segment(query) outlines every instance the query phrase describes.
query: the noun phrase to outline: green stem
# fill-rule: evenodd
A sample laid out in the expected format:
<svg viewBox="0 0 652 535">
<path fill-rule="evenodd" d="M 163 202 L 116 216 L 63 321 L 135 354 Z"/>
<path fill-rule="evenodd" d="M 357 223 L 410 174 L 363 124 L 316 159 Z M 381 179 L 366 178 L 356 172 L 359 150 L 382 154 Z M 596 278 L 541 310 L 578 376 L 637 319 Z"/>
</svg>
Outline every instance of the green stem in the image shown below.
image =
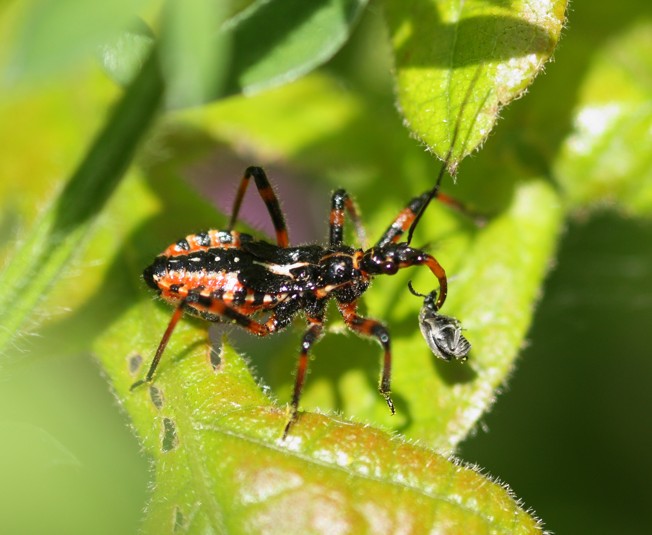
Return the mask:
<svg viewBox="0 0 652 535">
<path fill-rule="evenodd" d="M 112 113 L 107 123 L 60 194 L 42 215 L 0 275 L 0 359 L 7 359 L 7 347 L 13 342 L 28 318 L 35 317 L 36 307 L 52 286 L 67 263 L 80 251 L 82 243 L 93 223 L 116 188 L 133 157 L 138 144 L 145 134 L 160 108 L 163 94 L 163 85 L 156 53 L 153 52 Z"/>
</svg>

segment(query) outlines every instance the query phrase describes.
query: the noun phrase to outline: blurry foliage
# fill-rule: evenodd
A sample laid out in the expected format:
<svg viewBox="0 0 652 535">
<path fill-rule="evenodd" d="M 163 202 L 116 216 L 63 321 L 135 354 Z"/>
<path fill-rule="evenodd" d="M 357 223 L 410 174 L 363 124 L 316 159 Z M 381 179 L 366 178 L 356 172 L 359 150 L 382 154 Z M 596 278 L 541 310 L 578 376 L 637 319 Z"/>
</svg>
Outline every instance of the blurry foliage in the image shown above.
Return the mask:
<svg viewBox="0 0 652 535">
<path fill-rule="evenodd" d="M 10 515 L 0 521 L 11 532 L 117 533 L 136 530 L 145 499 L 146 469 L 88 355 L 93 352 L 148 455 L 154 460 L 154 486 L 142 527 L 147 532 L 315 532 L 340 526 L 342 532 L 394 532 L 398 526 L 418 532 L 427 527 L 472 533 L 539 531 L 536 520 L 500 485 L 448 458 L 493 402 L 523 344 L 565 217 L 604 203 L 633 215 L 649 215 L 652 201 L 652 50 L 652 19 L 612 18 L 607 8 L 591 4 L 592 30 L 570 28 L 549 74 L 535 84 L 530 95 L 511 106 L 480 154 L 461 161 L 488 139 L 502 106 L 524 92 L 554 51 L 564 22 L 565 2 L 440 1 L 286 0 L 155 2 L 116 2 L 91 9 L 83 0 L 36 1 L 6 4 L 0 13 L 2 99 L 0 103 L 0 253 L 4 256 L 0 290 L 0 367 L 6 381 L 0 406 L 2 499 Z M 364 298 L 363 311 L 388 323 L 393 337 L 393 395 L 398 411 L 392 418 L 377 391 L 379 348 L 352 336 L 342 336 L 343 323 L 332 313 L 327 336 L 315 349 L 299 422 L 286 442 L 280 440 L 301 328 L 267 340 L 247 340 L 231 329 L 237 352 L 217 335 L 211 346 L 203 322 L 185 319 L 173 336 L 153 386 L 129 394 L 129 385 L 144 372 L 171 313 L 143 285 L 139 273 L 153 257 L 179 236 L 225 223 L 206 196 L 226 209 L 242 169 L 250 163 L 265 164 L 289 213 L 292 243 L 324 239 L 330 189 L 343 186 L 359 201 L 370 238 L 378 237 L 409 198 L 433 186 L 440 164 L 423 146 L 459 173 L 457 185 L 447 179 L 445 190 L 490 218 L 483 228 L 444 207 L 431 205 L 415 235 L 445 265 L 451 281 L 446 311 L 461 320 L 474 347 L 468 364 L 435 362 L 416 325 L 420 301 L 406 293 L 408 279 L 422 292 L 431 289 L 432 277 L 418 269 L 377 280 Z M 417 141 L 411 139 L 396 111 L 394 88 L 406 124 Z M 643 10 L 643 3 L 627 0 L 631 13 Z"/>
</svg>

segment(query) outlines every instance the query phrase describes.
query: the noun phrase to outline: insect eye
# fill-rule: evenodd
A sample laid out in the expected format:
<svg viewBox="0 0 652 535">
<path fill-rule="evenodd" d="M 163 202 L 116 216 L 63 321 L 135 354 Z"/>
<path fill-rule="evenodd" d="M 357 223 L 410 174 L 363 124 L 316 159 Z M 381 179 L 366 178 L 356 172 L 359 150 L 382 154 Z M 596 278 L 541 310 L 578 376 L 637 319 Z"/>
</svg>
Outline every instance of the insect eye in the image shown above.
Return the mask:
<svg viewBox="0 0 652 535">
<path fill-rule="evenodd" d="M 394 262 L 390 261 L 385 261 L 382 268 L 384 273 L 390 275 L 397 273 L 398 269 L 398 265 Z"/>
</svg>

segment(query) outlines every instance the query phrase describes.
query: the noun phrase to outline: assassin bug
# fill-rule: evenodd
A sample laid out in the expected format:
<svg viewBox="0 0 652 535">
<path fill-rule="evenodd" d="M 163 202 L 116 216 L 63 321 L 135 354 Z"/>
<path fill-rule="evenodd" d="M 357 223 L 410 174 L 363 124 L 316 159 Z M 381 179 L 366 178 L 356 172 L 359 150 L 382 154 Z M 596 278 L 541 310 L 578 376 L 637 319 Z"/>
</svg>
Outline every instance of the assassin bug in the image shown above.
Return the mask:
<svg viewBox="0 0 652 535">
<path fill-rule="evenodd" d="M 286 328 L 300 311 L 304 313 L 308 326 L 302 338 L 291 405 L 291 414 L 283 432 L 284 439 L 298 416 L 298 406 L 308 366 L 308 354 L 314 343 L 322 336 L 327 302 L 334 299 L 346 325 L 355 333 L 375 338 L 383 348 L 383 361 L 379 389 L 393 415 L 395 409 L 390 394 L 392 357 L 389 332 L 381 322 L 363 317 L 357 313 L 358 301 L 376 275 L 395 275 L 400 269 L 420 265 L 427 266 L 439 282 L 439 295 L 428 302 L 431 310 L 438 311 L 444 303 L 447 293 L 447 279 L 444 269 L 432 255 L 399 240 L 425 206 L 439 192 L 430 190 L 412 200 L 398 215 L 373 247 L 365 249 L 349 246 L 343 242 L 343 228 L 346 214 L 353 221 L 359 240 L 364 243 L 364 233 L 358 213 L 350 196 L 342 189 L 333 192 L 331 203 L 328 246 L 310 245 L 290 247 L 285 219 L 277 198 L 262 167 L 248 167 L 245 172 L 237 192 L 229 225 L 226 230 L 211 230 L 187 236 L 167 248 L 143 273 L 145 282 L 176 308 L 160 342 L 145 379 L 134 384 L 132 389 L 145 382 L 151 382 L 162 355 L 176 324 L 185 312 L 213 321 L 231 321 L 257 336 L 265 336 Z M 275 245 L 234 230 L 241 203 L 252 177 L 274 225 L 276 236 Z M 260 321 L 253 318 L 261 313 L 269 315 Z"/>
</svg>

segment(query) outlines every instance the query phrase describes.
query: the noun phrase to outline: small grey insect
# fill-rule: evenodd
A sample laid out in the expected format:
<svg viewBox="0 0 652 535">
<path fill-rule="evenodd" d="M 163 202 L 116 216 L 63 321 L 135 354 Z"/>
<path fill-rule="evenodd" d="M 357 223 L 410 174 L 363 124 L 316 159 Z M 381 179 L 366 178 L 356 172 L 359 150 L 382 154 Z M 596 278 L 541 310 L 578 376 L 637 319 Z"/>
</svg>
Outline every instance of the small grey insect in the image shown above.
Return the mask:
<svg viewBox="0 0 652 535">
<path fill-rule="evenodd" d="M 471 349 L 471 345 L 462 333 L 461 323 L 455 318 L 438 313 L 435 305 L 436 299 L 436 290 L 426 295 L 417 293 L 409 284 L 410 290 L 413 294 L 424 298 L 424 303 L 419 316 L 419 323 L 420 329 L 430 349 L 437 357 L 448 361 L 453 360 L 466 360 Z"/>
</svg>

